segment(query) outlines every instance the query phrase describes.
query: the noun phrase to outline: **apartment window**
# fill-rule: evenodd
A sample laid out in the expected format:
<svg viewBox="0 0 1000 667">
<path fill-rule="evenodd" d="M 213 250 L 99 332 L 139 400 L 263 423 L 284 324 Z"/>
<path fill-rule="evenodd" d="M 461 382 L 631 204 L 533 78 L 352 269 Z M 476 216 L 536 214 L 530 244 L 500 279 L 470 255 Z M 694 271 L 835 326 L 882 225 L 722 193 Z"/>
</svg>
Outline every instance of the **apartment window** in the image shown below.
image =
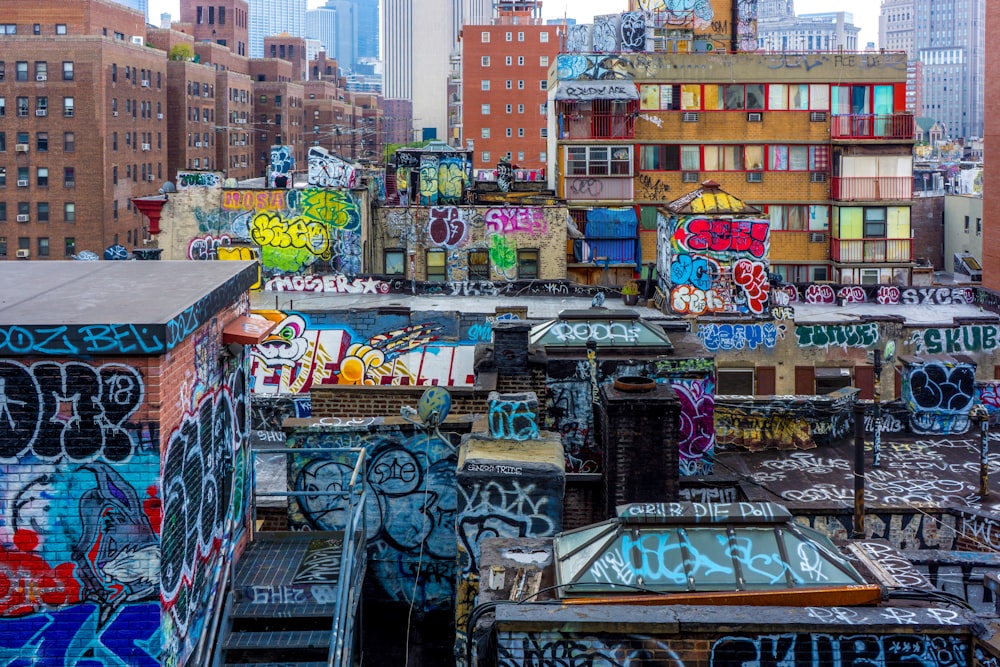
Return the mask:
<svg viewBox="0 0 1000 667">
<path fill-rule="evenodd" d="M 481 66 L 484 67 L 490 67 L 490 56 L 482 56 L 481 59 Z"/>
<path fill-rule="evenodd" d="M 540 128 L 540 138 L 547 138 L 547 128 L 543 127 L 544 128 Z"/>
<path fill-rule="evenodd" d="M 519 151 L 517 157 L 517 158 L 519 162 L 524 161 L 525 157 L 525 153 L 523 151 Z"/>
<path fill-rule="evenodd" d="M 75 206 L 75 202 L 65 202 L 64 205 L 64 222 L 72 223 L 76 221 Z"/>
<path fill-rule="evenodd" d="M 55 29 L 57 35 L 67 35 L 67 28 L 66 24 L 56 24 Z"/>
<path fill-rule="evenodd" d="M 539 161 L 544 164 L 547 160 L 547 152 L 545 151 L 541 151 L 539 155 Z"/>
<path fill-rule="evenodd" d="M 513 133 L 512 128 L 508 127 L 505 131 L 505 136 L 508 137 L 512 137 Z"/>
<path fill-rule="evenodd" d="M 74 114 L 75 102 L 73 97 L 63 97 L 64 117 L 72 117 Z"/>
<path fill-rule="evenodd" d="M 964 215 L 964 232 L 967 233 L 970 231 L 970 225 L 971 221 L 970 216 L 966 215 L 965 217 Z"/>
<path fill-rule="evenodd" d="M 212 26 L 215 22 L 215 6 L 208 6 L 208 23 Z"/>
<path fill-rule="evenodd" d="M 525 33 L 523 32 L 518 32 L 517 37 L 519 42 L 524 42 L 525 40 Z"/>
<path fill-rule="evenodd" d="M 75 253 L 75 237 L 65 237 L 64 242 L 64 257 L 72 257 Z"/>
<path fill-rule="evenodd" d="M 66 166 L 68 167 L 64 167 L 64 187 L 75 187 L 75 167 L 71 166 Z"/>
<path fill-rule="evenodd" d="M 75 73 L 74 66 L 74 62 L 70 61 L 64 61 L 62 64 L 62 77 L 64 81 L 70 81 L 74 80 Z"/>
<path fill-rule="evenodd" d="M 519 56 L 518 59 L 518 64 L 519 66 L 523 66 L 525 61 L 524 56 Z"/>
<path fill-rule="evenodd" d="M 281 106 L 282 102 L 282 95 L 275 95 L 274 98 L 274 105 L 277 106 Z"/>
<path fill-rule="evenodd" d="M 404 249 L 395 248 L 384 250 L 384 274 L 394 276 L 405 276 L 406 254 Z"/>
<path fill-rule="evenodd" d="M 16 81 L 28 81 L 28 61 L 16 61 Z"/>
<path fill-rule="evenodd" d="M 481 105 L 481 114 L 484 115 L 490 115 L 491 111 L 491 107 L 489 103 L 485 103 Z"/>
<path fill-rule="evenodd" d="M 505 63 L 507 66 L 511 66 L 513 62 L 513 57 L 511 56 L 506 56 L 505 59 Z"/>
<path fill-rule="evenodd" d="M 490 138 L 490 128 L 486 127 L 482 128 L 481 129 L 481 138 L 487 139 Z"/>
<path fill-rule="evenodd" d="M 118 134 L 117 132 L 113 132 L 112 139 L 113 139 L 112 144 L 113 151 L 117 151 L 118 149 Z"/>
<path fill-rule="evenodd" d="M 64 138 L 63 151 L 68 153 L 69 152 L 75 152 L 75 134 L 72 132 L 64 132 Z"/>
<path fill-rule="evenodd" d="M 482 31 L 481 34 L 481 43 L 489 43 L 490 41 L 490 37 L 491 35 L 489 31 Z"/>
<path fill-rule="evenodd" d="M 47 152 L 49 143 L 48 134 L 47 132 L 38 132 L 36 135 L 36 150 L 39 152 Z"/>
<path fill-rule="evenodd" d="M 517 252 L 517 262 L 518 278 L 524 280 L 533 280 L 538 278 L 538 261 L 539 253 L 537 249 L 519 249 Z"/>
<path fill-rule="evenodd" d="M 0 132 L 0 152 L 5 152 L 6 150 L 6 133 L 4 132 Z"/>
<path fill-rule="evenodd" d="M 113 63 L 112 66 L 111 70 L 112 82 L 117 82 L 117 64 Z"/>
<path fill-rule="evenodd" d="M 505 35 L 505 39 L 508 43 L 513 41 L 513 33 L 511 32 L 506 32 Z"/>
<path fill-rule="evenodd" d="M 518 83 L 518 88 L 519 90 L 523 90 L 525 88 L 525 84 L 524 80 L 519 80 Z"/>
<path fill-rule="evenodd" d="M 544 91 L 548 90 L 548 81 L 546 80 L 542 80 L 538 83 L 540 83 L 540 90 Z"/>
<path fill-rule="evenodd" d="M 524 104 L 518 104 L 518 108 L 517 112 L 520 114 L 523 114 L 525 110 Z"/>
<path fill-rule="evenodd" d="M 0 81 L 1 81 L 5 80 L 6 66 L 5 62 L 4 61 L 0 61 Z"/>
<path fill-rule="evenodd" d="M 38 222 L 49 222 L 50 216 L 50 210 L 48 202 L 37 202 L 37 218 Z"/>
<path fill-rule="evenodd" d="M 119 216 L 118 211 L 118 201 L 114 199 L 113 204 L 113 221 L 117 221 Z"/>
<path fill-rule="evenodd" d="M 6 114 L 6 108 L 5 97 L 0 97 L 0 117 L 4 117 Z"/>
<path fill-rule="evenodd" d="M 16 115 L 19 117 L 27 117 L 29 114 L 29 101 L 27 97 L 23 96 L 16 97 Z"/>
<path fill-rule="evenodd" d="M 47 62 L 43 61 L 35 61 L 35 69 L 36 81 L 42 81 L 47 80 Z"/>
<path fill-rule="evenodd" d="M 549 65 L 549 56 L 547 55 L 542 55 L 539 59 L 539 65 L 543 67 L 548 67 Z"/>
<path fill-rule="evenodd" d="M 18 237 L 18 249 L 23 250 L 30 250 L 30 237 Z"/>
<path fill-rule="evenodd" d="M 0 24 L 0 34 L 13 35 L 17 34 L 16 24 L 9 24 Z"/>
<path fill-rule="evenodd" d="M 865 207 L 863 216 L 864 224 L 864 238 L 885 238 L 886 234 L 886 208 L 882 207 Z"/>
<path fill-rule="evenodd" d="M 7 257 L 7 238 L 4 236 L 0 236 L 0 257 Z"/>
<path fill-rule="evenodd" d="M 30 202 L 18 202 L 18 215 L 30 215 Z"/>
<path fill-rule="evenodd" d="M 487 164 L 490 163 L 491 159 L 491 153 L 488 151 L 483 151 L 481 154 L 481 158 L 482 162 Z"/>
<path fill-rule="evenodd" d="M 435 249 L 426 250 L 427 280 L 430 282 L 444 282 L 446 279 L 446 254 L 443 250 Z"/>
<path fill-rule="evenodd" d="M 978 217 L 976 219 L 976 232 L 977 236 L 981 236 L 982 234 L 982 218 Z"/>
<path fill-rule="evenodd" d="M 518 137 L 525 137 L 524 128 L 518 128 Z"/>
<path fill-rule="evenodd" d="M 540 35 L 540 42 L 543 43 L 547 43 L 549 40 L 549 33 L 546 31 L 541 31 L 539 37 Z"/>
<path fill-rule="evenodd" d="M 508 103 L 505 107 L 505 112 L 510 115 L 513 111 L 513 105 Z"/>
<path fill-rule="evenodd" d="M 6 202 L 0 202 L 0 222 L 6 222 L 7 220 Z"/>
<path fill-rule="evenodd" d="M 37 248 L 38 256 L 43 257 L 48 257 L 50 253 L 49 252 L 49 241 L 48 237 L 39 237 L 37 240 Z"/>
<path fill-rule="evenodd" d="M 485 80 L 481 80 L 481 90 L 484 91 L 489 91 L 490 89 L 490 80 L 487 80 L 483 79 Z"/>
<path fill-rule="evenodd" d="M 567 151 L 567 176 L 631 176 L 632 150 L 631 146 L 568 146 Z M 697 150 L 698 146 L 692 146 Z"/>
<path fill-rule="evenodd" d="M 48 182 L 49 170 L 45 167 L 38 167 L 36 173 L 37 185 L 41 187 L 48 187 Z"/>
<path fill-rule="evenodd" d="M 512 80 L 506 80 L 505 84 L 505 88 L 508 90 L 512 90 L 513 88 L 513 84 Z"/>
<path fill-rule="evenodd" d="M 489 250 L 472 250 L 468 252 L 468 259 L 467 274 L 469 280 L 490 280 Z"/>
</svg>

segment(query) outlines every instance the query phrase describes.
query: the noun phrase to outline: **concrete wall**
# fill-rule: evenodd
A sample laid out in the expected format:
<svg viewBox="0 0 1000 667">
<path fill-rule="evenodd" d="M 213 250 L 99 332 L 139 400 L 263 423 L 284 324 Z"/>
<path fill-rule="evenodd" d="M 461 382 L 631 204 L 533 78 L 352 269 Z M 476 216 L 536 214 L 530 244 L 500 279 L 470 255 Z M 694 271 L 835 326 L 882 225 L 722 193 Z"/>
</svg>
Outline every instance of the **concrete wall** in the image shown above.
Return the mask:
<svg viewBox="0 0 1000 667">
<path fill-rule="evenodd" d="M 983 255 L 983 229 L 985 225 L 982 197 L 963 195 L 949 195 L 944 197 L 944 251 L 943 262 L 945 271 L 955 271 L 954 263 L 954 253 L 969 252 L 981 262 Z M 966 216 L 968 220 L 968 230 L 965 225 Z"/>
</svg>

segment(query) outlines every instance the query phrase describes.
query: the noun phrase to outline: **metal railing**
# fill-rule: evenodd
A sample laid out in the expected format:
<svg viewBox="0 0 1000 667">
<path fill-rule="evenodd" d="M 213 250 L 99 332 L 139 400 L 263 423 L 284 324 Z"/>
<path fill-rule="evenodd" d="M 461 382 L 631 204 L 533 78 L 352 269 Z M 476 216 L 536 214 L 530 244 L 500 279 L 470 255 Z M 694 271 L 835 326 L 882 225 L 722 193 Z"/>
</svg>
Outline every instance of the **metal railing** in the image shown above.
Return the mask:
<svg viewBox="0 0 1000 667">
<path fill-rule="evenodd" d="M 560 130 L 559 134 L 561 139 L 629 139 L 634 138 L 635 114 L 627 113 L 612 113 L 569 112 L 559 114 L 558 122 Z"/>
<path fill-rule="evenodd" d="M 354 663 L 353 646 L 354 626 L 366 565 L 366 541 L 365 504 L 367 499 L 366 478 L 366 448 L 325 447 L 321 448 L 281 448 L 252 450 L 252 525 L 251 540 L 257 535 L 257 514 L 258 498 L 270 497 L 287 498 L 340 498 L 345 501 L 343 505 L 335 508 L 345 516 L 343 531 L 343 540 L 334 616 L 327 665 L 331 667 L 351 667 Z M 305 456 L 316 454 L 335 454 L 341 457 L 354 458 L 351 476 L 343 489 L 332 491 L 257 491 L 257 479 L 256 456 L 264 455 Z"/>
<path fill-rule="evenodd" d="M 861 201 L 900 200 L 911 199 L 913 195 L 913 179 L 907 176 L 899 177 L 877 176 L 879 177 L 832 177 L 831 194 L 832 199 L 842 201 Z"/>
<path fill-rule="evenodd" d="M 846 263 L 904 263 L 912 261 L 912 239 L 844 239 L 832 238 L 830 242 L 831 261 Z"/>
<path fill-rule="evenodd" d="M 832 115 L 831 120 L 831 138 L 836 139 L 898 139 L 902 140 L 913 139 L 914 135 L 914 118 L 912 114 L 866 114 L 864 115 Z"/>
</svg>

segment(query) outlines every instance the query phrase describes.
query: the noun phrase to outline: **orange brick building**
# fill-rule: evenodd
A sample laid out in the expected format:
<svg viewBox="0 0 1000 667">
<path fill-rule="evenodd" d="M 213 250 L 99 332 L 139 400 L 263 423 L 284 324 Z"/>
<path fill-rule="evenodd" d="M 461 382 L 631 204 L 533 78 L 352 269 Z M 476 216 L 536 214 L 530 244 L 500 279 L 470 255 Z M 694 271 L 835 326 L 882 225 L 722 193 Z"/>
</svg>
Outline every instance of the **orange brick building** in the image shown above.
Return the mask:
<svg viewBox="0 0 1000 667">
<path fill-rule="evenodd" d="M 472 143 L 476 168 L 491 169 L 504 156 L 524 169 L 541 169 L 547 161 L 545 110 L 549 69 L 559 50 L 558 26 L 545 24 L 540 17 L 541 2 L 496 2 L 496 15 L 491 25 L 465 25 L 461 38 L 461 91 L 460 110 L 461 126 L 453 129 L 450 143 L 465 147 Z"/>
</svg>

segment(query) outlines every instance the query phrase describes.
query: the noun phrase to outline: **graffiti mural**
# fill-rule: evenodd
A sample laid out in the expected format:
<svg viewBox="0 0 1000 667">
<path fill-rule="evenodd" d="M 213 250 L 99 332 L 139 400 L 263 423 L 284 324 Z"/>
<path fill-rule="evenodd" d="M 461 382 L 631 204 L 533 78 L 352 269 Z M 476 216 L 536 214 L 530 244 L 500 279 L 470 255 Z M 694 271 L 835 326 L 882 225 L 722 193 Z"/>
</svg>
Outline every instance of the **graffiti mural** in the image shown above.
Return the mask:
<svg viewBox="0 0 1000 667">
<path fill-rule="evenodd" d="M 423 206 L 436 206 L 439 202 L 439 183 L 440 161 L 438 156 L 433 154 L 425 154 L 420 156 L 419 179 L 419 204 Z"/>
<path fill-rule="evenodd" d="M 320 146 L 311 146 L 307 152 L 308 174 L 308 183 L 313 186 L 320 187 L 354 188 L 358 186 L 358 174 L 356 168 L 348 162 L 340 158 Z"/>
<path fill-rule="evenodd" d="M 698 216 L 685 216 L 670 218 L 658 213 L 658 253 L 660 268 L 660 289 L 670 294 L 670 307 L 677 314 L 696 316 L 717 313 L 737 313 L 761 315 L 767 312 L 769 287 L 768 272 L 769 224 L 767 220 L 710 219 Z"/>
<path fill-rule="evenodd" d="M 176 186 L 178 191 L 190 188 L 198 187 L 205 188 L 217 188 L 222 186 L 223 179 L 221 172 L 181 171 L 177 171 Z"/>
<path fill-rule="evenodd" d="M 713 642 L 710 664 L 714 666 L 750 664 L 816 664 L 820 658 L 832 667 L 848 667 L 856 665 L 883 665 L 912 663 L 932 667 L 957 667 L 967 664 L 966 658 L 970 650 L 969 642 L 963 638 L 918 634 L 874 634 L 854 633 L 839 635 L 817 633 L 787 634 L 724 637 Z M 916 624 L 915 614 L 903 612 L 905 618 Z M 831 621 L 837 618 L 835 614 L 831 614 Z M 900 617 L 899 624 L 906 622 Z"/>
<path fill-rule="evenodd" d="M 291 448 L 332 447 L 366 447 L 368 460 L 366 520 L 369 570 L 389 600 L 409 602 L 426 611 L 445 608 L 453 603 L 455 591 L 455 567 L 457 552 L 455 533 L 457 498 L 455 473 L 457 458 L 453 443 L 425 433 L 404 433 L 396 427 L 374 425 L 364 431 L 312 429 L 291 434 L 286 444 Z M 353 458 L 335 453 L 298 454 L 291 458 L 289 475 L 296 491 L 340 491 L 347 487 L 353 470 Z M 293 529 L 334 530 L 343 525 L 343 510 L 334 497 L 307 496 L 290 506 L 290 522 Z"/>
<path fill-rule="evenodd" d="M 854 403 L 856 390 L 848 389 L 821 396 L 785 396 L 762 398 L 750 396 L 715 396 L 714 410 L 716 439 L 721 444 L 738 446 L 757 451 L 769 448 L 784 449 L 811 449 L 820 444 L 832 444 L 850 435 L 853 427 L 852 407 Z"/>
<path fill-rule="evenodd" d="M 970 412 L 974 403 L 975 393 L 975 363 L 953 360 L 927 359 L 903 364 L 901 397 L 910 412 L 910 429 L 916 433 L 963 434 L 970 426 Z"/>
<path fill-rule="evenodd" d="M 391 284 L 380 279 L 359 277 L 351 279 L 342 274 L 320 276 L 316 275 L 308 276 L 279 276 L 268 279 L 264 285 L 264 291 L 285 292 L 359 294 L 385 294 L 390 292 Z"/>
<path fill-rule="evenodd" d="M 784 324 L 765 323 L 759 324 L 699 324 L 697 334 L 709 351 L 714 352 L 721 350 L 754 350 L 758 348 L 774 348 L 778 341 L 784 339 L 786 328 Z"/>
<path fill-rule="evenodd" d="M 501 632 L 497 642 L 497 667 L 520 667 L 524 665 L 554 665 L 567 666 L 600 665 L 604 667 L 628 667 L 644 664 L 655 664 L 664 667 L 684 667 L 684 663 L 669 645 L 668 641 L 643 635 L 614 635 L 607 633 L 596 635 L 567 632 Z"/>
<path fill-rule="evenodd" d="M 912 332 L 909 342 L 913 347 L 917 354 L 953 354 L 987 352 L 992 352 L 1000 348 L 1000 325 L 990 324 L 977 324 L 954 327 L 921 329 Z"/>
<path fill-rule="evenodd" d="M 880 334 L 878 324 L 874 322 L 860 324 L 838 325 L 807 325 L 795 327 L 797 343 L 800 347 L 816 347 L 826 349 L 833 347 L 839 347 L 845 350 L 850 347 L 855 348 L 869 348 L 877 344 L 880 339 Z"/>
<path fill-rule="evenodd" d="M 288 187 L 291 183 L 292 173 L 295 163 L 292 147 L 285 145 L 276 145 L 270 147 L 270 161 L 268 173 L 268 187 L 278 187 L 280 183 L 284 183 L 280 187 Z"/>
<path fill-rule="evenodd" d="M 678 431 L 679 463 L 681 475 L 696 475 L 711 474 L 713 468 L 715 443 L 714 384 L 712 380 L 697 380 L 675 379 L 668 382 L 676 393 L 680 406 Z"/>
<path fill-rule="evenodd" d="M 163 496 L 162 544 L 163 556 L 159 579 L 161 600 L 164 608 L 164 645 L 167 653 L 178 657 L 180 663 L 194 652 L 221 594 L 218 583 L 233 557 L 232 550 L 248 521 L 248 460 L 246 454 L 249 415 L 245 376 L 242 363 L 234 363 L 224 385 L 203 394 L 192 410 L 185 412 L 178 427 L 170 434 L 163 457 L 162 474 Z"/>
<path fill-rule="evenodd" d="M 252 386 L 253 394 L 305 394 L 314 386 L 344 384 L 367 385 L 415 385 L 470 386 L 474 384 L 474 343 L 437 343 L 442 328 L 440 324 L 422 323 L 384 332 L 370 337 L 359 337 L 351 328 L 316 326 L 305 314 L 277 311 L 261 311 L 255 315 L 276 322 L 278 326 L 261 344 L 250 347 Z"/>
</svg>

